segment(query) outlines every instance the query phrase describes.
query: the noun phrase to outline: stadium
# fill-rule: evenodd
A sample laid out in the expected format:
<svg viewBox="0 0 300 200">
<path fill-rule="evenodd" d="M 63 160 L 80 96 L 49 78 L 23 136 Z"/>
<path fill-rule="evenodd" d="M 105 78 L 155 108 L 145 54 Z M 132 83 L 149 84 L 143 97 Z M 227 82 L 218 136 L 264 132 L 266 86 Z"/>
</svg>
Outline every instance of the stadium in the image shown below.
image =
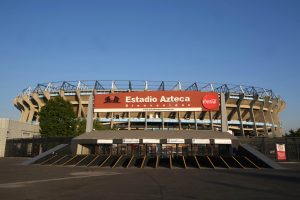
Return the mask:
<svg viewBox="0 0 300 200">
<path fill-rule="evenodd" d="M 113 129 L 122 130 L 206 130 L 221 131 L 222 118 L 221 115 L 221 109 L 198 109 L 189 108 L 190 104 L 186 103 L 190 97 L 184 99 L 175 96 L 188 93 L 192 95 L 196 92 L 212 94 L 215 93 L 220 97 L 224 93 L 226 110 L 224 109 L 229 132 L 236 136 L 282 136 L 283 132 L 282 125 L 278 114 L 285 109 L 286 103 L 277 95 L 271 90 L 258 87 L 239 85 L 211 83 L 169 81 L 134 81 L 96 80 L 94 81 L 69 81 L 53 82 L 38 84 L 33 88 L 30 87 L 23 90 L 21 94 L 14 99 L 14 105 L 21 113 L 20 121 L 34 123 L 38 123 L 38 113 L 41 108 L 49 99 L 60 96 L 71 102 L 78 117 L 87 118 L 89 97 L 92 93 L 95 97 L 95 107 L 93 114 L 93 118 L 105 125 L 109 126 Z M 160 109 L 148 108 L 150 109 L 130 109 L 123 107 L 113 108 L 120 105 L 118 99 L 117 95 L 135 94 L 135 93 L 145 97 L 142 98 L 136 97 L 126 97 L 126 103 L 141 103 L 142 107 L 144 102 L 154 107 L 158 97 L 164 104 L 159 105 Z M 105 103 L 114 102 L 109 109 L 96 109 L 96 104 L 97 95 L 106 95 Z M 175 107 L 181 107 L 174 109 L 167 109 L 168 106 Z M 164 97 L 169 95 L 168 100 Z"/>
</svg>

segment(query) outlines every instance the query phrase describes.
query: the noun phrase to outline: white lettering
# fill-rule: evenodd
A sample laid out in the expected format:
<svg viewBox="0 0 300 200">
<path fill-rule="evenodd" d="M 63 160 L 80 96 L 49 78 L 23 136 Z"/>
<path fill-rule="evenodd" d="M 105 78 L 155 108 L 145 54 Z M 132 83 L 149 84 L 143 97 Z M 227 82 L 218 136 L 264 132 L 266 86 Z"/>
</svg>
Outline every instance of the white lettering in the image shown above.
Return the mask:
<svg viewBox="0 0 300 200">
<path fill-rule="evenodd" d="M 205 104 L 216 104 L 217 103 L 217 99 L 211 99 L 207 100 L 209 99 L 204 99 L 203 102 Z"/>
<path fill-rule="evenodd" d="M 172 96 L 168 97 L 163 96 L 160 98 L 160 102 L 190 102 L 190 97 L 176 97 Z"/>
<path fill-rule="evenodd" d="M 157 102 L 157 98 L 150 96 L 144 97 L 146 98 L 135 96 L 137 97 L 126 96 L 125 99 L 126 103 L 137 103 L 152 102 Z"/>
</svg>

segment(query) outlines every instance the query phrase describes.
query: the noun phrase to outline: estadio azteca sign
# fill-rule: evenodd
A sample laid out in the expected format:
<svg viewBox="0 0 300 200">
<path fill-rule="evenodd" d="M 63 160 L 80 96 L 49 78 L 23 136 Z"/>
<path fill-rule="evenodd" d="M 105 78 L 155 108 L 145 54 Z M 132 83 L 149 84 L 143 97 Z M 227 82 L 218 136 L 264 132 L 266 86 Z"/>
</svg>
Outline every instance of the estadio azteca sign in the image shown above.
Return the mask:
<svg viewBox="0 0 300 200">
<path fill-rule="evenodd" d="M 130 92 L 122 93 L 100 94 L 95 94 L 94 107 L 94 112 L 142 112 L 153 111 L 157 112 L 162 111 L 170 112 L 175 111 L 215 111 L 219 110 L 219 100 L 218 93 L 212 92 L 185 91 L 144 91 L 142 92 Z"/>
</svg>

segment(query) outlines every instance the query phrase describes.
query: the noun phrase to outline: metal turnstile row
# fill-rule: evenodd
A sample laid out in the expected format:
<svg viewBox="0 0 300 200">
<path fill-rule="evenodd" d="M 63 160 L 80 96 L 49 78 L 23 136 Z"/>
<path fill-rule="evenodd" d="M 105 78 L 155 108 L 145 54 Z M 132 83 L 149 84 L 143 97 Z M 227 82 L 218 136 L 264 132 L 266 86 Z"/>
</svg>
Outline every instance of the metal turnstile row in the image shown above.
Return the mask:
<svg viewBox="0 0 300 200">
<path fill-rule="evenodd" d="M 192 168 L 198 169 L 205 168 L 217 169 L 222 168 L 228 168 L 226 169 L 235 168 L 245 169 L 252 168 L 257 168 L 255 169 L 265 168 L 265 166 L 261 166 L 259 162 L 248 158 L 244 156 L 180 156 L 182 155 L 165 157 L 159 156 L 149 156 L 111 155 L 51 155 L 36 161 L 34 164 L 46 165 L 69 166 L 101 167 L 120 168 L 167 168 L 173 169 L 174 168 L 181 168 L 185 169 Z"/>
</svg>

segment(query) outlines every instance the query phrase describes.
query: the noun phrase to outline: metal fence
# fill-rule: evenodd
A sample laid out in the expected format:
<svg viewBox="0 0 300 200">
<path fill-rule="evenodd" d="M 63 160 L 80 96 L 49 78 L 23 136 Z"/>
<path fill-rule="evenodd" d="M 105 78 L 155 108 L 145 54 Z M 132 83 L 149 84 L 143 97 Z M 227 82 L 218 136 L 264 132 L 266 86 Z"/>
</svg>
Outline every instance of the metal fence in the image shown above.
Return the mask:
<svg viewBox="0 0 300 200">
<path fill-rule="evenodd" d="M 33 157 L 56 146 L 60 144 L 70 144 L 72 137 L 52 137 L 50 138 L 41 138 L 19 139 L 9 139 L 6 141 L 5 156 L 8 157 Z M 266 155 L 272 159 L 276 160 L 276 144 L 285 144 L 287 161 L 300 161 L 300 137 L 283 137 L 279 138 L 257 137 L 239 137 L 240 143 L 246 143 L 250 145 L 262 153 Z"/>
<path fill-rule="evenodd" d="M 272 159 L 276 160 L 276 144 L 285 144 L 286 155 L 287 159 L 286 161 L 300 161 L 300 137 L 280 137 L 275 138 L 261 137 L 254 137 L 250 138 L 244 137 L 239 137 L 240 142 L 242 143 L 246 143 L 250 145 L 254 148 Z"/>
<path fill-rule="evenodd" d="M 39 154 L 48 150 L 60 144 L 69 144 L 71 141 L 72 137 L 46 137 L 44 138 L 36 138 L 16 139 L 7 139 L 6 142 L 5 153 L 5 157 L 33 157 L 39 155 Z"/>
</svg>

